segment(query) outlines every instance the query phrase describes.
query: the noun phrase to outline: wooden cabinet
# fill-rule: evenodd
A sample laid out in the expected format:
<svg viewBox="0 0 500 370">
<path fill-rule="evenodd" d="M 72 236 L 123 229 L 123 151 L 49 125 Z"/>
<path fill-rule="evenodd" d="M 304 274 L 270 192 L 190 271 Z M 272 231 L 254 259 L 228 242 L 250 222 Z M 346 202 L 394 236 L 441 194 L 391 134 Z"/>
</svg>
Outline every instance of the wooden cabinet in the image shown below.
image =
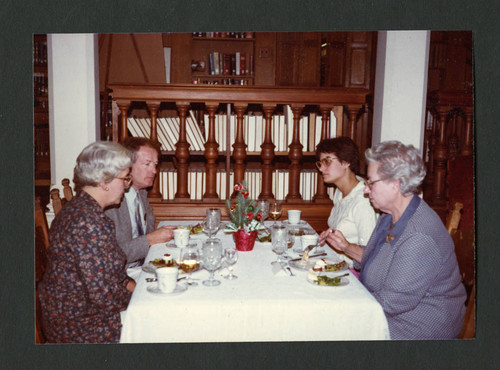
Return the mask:
<svg viewBox="0 0 500 370">
<path fill-rule="evenodd" d="M 276 39 L 276 77 L 275 82 L 276 86 L 320 86 L 320 59 L 321 33 L 315 32 L 278 32 Z"/>
</svg>

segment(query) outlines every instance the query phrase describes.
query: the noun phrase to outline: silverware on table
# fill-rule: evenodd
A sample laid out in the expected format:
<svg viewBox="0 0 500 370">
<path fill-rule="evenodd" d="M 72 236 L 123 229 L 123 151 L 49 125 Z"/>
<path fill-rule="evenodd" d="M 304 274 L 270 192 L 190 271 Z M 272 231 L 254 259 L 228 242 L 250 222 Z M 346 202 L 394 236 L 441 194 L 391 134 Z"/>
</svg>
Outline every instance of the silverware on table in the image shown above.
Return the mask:
<svg viewBox="0 0 500 370">
<path fill-rule="evenodd" d="M 309 258 L 313 258 L 318 257 L 325 256 L 328 254 L 326 253 L 320 253 L 318 254 L 317 254 L 309 256 Z M 302 259 L 302 257 L 298 258 L 297 258 L 289 260 L 289 262 L 294 261 L 298 261 Z"/>
<path fill-rule="evenodd" d="M 145 278 L 146 282 L 153 282 L 157 281 L 157 278 Z M 184 279 L 187 277 L 181 277 L 176 280 L 179 281 Z"/>
</svg>

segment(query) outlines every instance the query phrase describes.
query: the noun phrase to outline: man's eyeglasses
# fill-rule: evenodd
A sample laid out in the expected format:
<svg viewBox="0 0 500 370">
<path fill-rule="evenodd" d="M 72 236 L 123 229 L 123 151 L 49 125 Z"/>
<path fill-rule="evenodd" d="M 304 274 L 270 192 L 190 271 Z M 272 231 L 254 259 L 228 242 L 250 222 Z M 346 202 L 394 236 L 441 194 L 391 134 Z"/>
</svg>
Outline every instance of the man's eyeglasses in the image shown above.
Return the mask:
<svg viewBox="0 0 500 370">
<path fill-rule="evenodd" d="M 132 180 L 132 175 L 128 175 L 124 177 L 116 177 L 116 178 L 121 180 L 123 181 L 125 186 L 129 186 L 131 184 Z"/>
<path fill-rule="evenodd" d="M 371 181 L 364 181 L 365 186 L 367 186 L 371 191 L 373 184 L 378 183 L 376 182 L 387 180 L 387 178 L 382 178 L 380 179 L 379 179 Z"/>
<path fill-rule="evenodd" d="M 338 160 L 338 158 L 336 157 L 326 157 L 314 163 L 318 169 L 321 169 L 322 166 L 328 167 L 334 160 Z"/>
</svg>

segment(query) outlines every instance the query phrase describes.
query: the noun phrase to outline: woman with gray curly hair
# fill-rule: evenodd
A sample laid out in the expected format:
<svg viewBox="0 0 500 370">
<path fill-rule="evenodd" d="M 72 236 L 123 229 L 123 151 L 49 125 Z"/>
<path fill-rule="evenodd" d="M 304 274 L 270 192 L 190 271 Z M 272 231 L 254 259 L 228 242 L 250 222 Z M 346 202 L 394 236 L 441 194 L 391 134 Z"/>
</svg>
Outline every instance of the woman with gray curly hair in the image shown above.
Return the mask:
<svg viewBox="0 0 500 370">
<path fill-rule="evenodd" d="M 383 307 L 388 322 L 391 339 L 442 339 L 457 338 L 463 325 L 466 294 L 461 278 L 452 240 L 438 215 L 416 193 L 426 174 L 423 162 L 416 148 L 411 145 L 405 145 L 398 141 L 386 141 L 366 150 L 365 155 L 368 162 L 367 178 L 364 190 L 374 206 L 383 212 L 371 237 L 364 249 L 357 245 L 349 243 L 340 232 L 332 232 L 326 239 L 333 247 L 345 253 L 355 260 L 355 265 L 361 269 L 360 280 Z"/>
<path fill-rule="evenodd" d="M 52 223 L 50 231 L 50 246 L 48 250 L 48 263 L 47 270 L 39 286 L 43 328 L 45 336 L 49 342 L 60 343 L 68 342 L 101 343 L 119 342 L 121 324 L 120 313 L 126 309 L 136 282 L 128 277 L 125 269 L 126 257 L 116 241 L 114 223 L 104 214 L 103 209 L 110 205 L 119 203 L 131 181 L 130 170 L 131 163 L 129 151 L 119 144 L 111 142 L 97 142 L 87 146 L 79 155 L 74 170 L 75 197 L 63 207 Z"/>
</svg>

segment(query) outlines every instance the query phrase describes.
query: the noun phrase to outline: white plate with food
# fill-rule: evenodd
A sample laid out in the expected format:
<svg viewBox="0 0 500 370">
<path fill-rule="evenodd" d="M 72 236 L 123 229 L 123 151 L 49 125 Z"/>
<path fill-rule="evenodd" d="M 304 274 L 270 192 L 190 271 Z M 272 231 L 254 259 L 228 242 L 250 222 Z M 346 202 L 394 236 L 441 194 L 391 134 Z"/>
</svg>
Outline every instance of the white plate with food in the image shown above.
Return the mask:
<svg viewBox="0 0 500 370">
<path fill-rule="evenodd" d="M 333 273 L 340 272 L 344 271 L 348 269 L 348 262 L 338 259 L 334 260 L 330 259 L 325 259 L 321 258 L 323 259 L 316 260 L 314 264 L 311 268 L 311 270 L 317 273 Z"/>
<path fill-rule="evenodd" d="M 157 273 L 156 272 L 157 268 L 166 267 L 170 267 L 177 266 L 176 262 L 170 254 L 166 254 L 161 258 L 157 258 L 153 260 L 147 262 L 142 266 L 142 270 L 145 272 L 153 274 Z M 181 272 L 181 270 L 178 271 Z"/>
<path fill-rule="evenodd" d="M 317 274 L 311 271 L 308 273 L 307 280 L 310 283 L 317 286 L 328 287 L 336 287 L 345 286 L 349 284 L 349 279 L 343 276 L 330 276 L 330 274 L 322 274 L 324 273 Z"/>
<path fill-rule="evenodd" d="M 175 289 L 171 292 L 165 293 L 167 292 L 162 292 L 158 287 L 156 283 L 156 285 L 152 285 L 147 287 L 147 291 L 153 294 L 163 296 L 172 296 L 180 294 L 186 291 L 188 287 L 188 285 L 183 283 L 178 283 Z"/>
</svg>

